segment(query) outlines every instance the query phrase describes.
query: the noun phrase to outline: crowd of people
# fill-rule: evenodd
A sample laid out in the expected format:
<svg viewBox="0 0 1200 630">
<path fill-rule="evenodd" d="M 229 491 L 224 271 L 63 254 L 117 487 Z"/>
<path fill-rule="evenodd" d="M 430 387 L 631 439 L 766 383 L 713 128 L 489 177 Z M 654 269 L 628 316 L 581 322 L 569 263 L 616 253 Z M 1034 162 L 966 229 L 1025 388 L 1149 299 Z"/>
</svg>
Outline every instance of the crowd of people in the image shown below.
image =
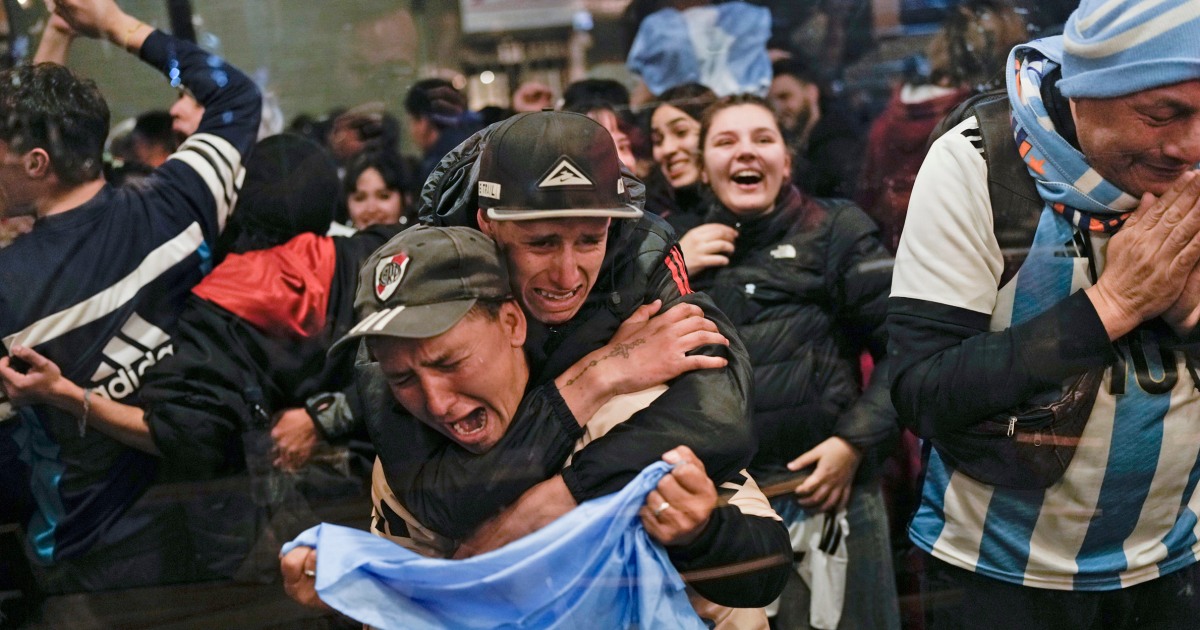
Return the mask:
<svg viewBox="0 0 1200 630">
<path fill-rule="evenodd" d="M 556 94 L 537 80 L 517 86 L 510 105 L 476 112 L 450 80 L 428 77 L 409 87 L 402 120 L 376 101 L 296 120 L 281 134 L 256 84 L 236 67 L 101 0 L 56 0 L 33 62 L 0 73 L 0 219 L 18 233 L 0 253 L 0 523 L 17 524 L 23 552 L 0 552 L 0 590 L 24 590 L 29 598 L 200 583 L 274 582 L 313 613 L 386 627 L 466 625 L 869 629 L 1046 628 L 1192 628 L 1200 617 L 1200 382 L 1196 346 L 1200 297 L 1200 7 L 1187 0 L 1082 0 L 1062 26 L 1032 36 L 1031 13 L 1007 0 L 968 0 L 953 7 L 927 48 L 925 71 L 899 81 L 879 115 L 862 121 L 820 63 L 771 29 L 771 3 L 634 2 L 630 62 L 639 84 L 584 78 Z M 179 92 L 174 105 L 110 128 L 108 104 L 94 83 L 64 67 L 75 37 L 102 38 L 160 71 Z M 738 46 L 680 45 L 688 37 L 738 40 Z M 316 525 L 350 512 L 351 533 Z"/>
</svg>

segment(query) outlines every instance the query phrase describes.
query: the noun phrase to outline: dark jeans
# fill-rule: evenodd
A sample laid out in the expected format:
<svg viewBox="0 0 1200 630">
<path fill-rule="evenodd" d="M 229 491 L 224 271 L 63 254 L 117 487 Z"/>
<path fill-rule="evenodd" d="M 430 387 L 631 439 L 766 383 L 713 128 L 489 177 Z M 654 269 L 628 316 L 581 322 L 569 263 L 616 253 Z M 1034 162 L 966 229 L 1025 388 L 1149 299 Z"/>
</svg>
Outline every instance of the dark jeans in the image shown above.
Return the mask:
<svg viewBox="0 0 1200 630">
<path fill-rule="evenodd" d="M 1110 591 L 1067 591 L 1033 588 L 1000 581 L 958 568 L 925 554 L 925 569 L 922 585 L 922 596 L 927 630 L 986 630 L 990 629 L 1039 630 L 1166 630 L 1170 629 L 1193 630 L 1200 627 L 1200 566 L 1195 563 L 1186 568 L 1128 588 Z"/>
</svg>

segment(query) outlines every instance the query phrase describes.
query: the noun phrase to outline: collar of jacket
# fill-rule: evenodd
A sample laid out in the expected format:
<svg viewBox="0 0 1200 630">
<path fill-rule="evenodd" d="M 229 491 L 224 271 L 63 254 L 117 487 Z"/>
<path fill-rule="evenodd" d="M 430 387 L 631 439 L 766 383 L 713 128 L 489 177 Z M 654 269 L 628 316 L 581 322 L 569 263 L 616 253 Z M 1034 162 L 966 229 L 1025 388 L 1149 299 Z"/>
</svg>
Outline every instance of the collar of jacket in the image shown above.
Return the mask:
<svg viewBox="0 0 1200 630">
<path fill-rule="evenodd" d="M 782 239 L 795 229 L 805 210 L 812 202 L 812 198 L 802 192 L 792 184 L 786 183 L 775 200 L 774 209 L 768 213 L 751 217 L 740 217 L 719 203 L 715 204 L 707 222 L 721 223 L 735 227 L 738 231 L 738 236 L 735 242 L 735 257 L 750 253 L 757 249 L 774 243 Z"/>
</svg>

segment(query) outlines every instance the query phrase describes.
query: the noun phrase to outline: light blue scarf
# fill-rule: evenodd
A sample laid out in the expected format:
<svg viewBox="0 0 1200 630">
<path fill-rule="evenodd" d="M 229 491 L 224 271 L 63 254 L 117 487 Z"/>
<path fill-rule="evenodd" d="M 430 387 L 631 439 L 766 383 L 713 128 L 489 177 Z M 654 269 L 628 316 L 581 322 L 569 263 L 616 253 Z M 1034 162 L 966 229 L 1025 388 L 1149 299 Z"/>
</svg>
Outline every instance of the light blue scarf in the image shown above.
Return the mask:
<svg viewBox="0 0 1200 630">
<path fill-rule="evenodd" d="M 1122 191 L 1099 175 L 1086 161 L 1083 154 L 1058 133 L 1043 101 L 1041 90 L 1043 79 L 1059 65 L 1062 55 L 1062 37 L 1050 37 L 1015 47 L 1009 57 L 1008 96 L 1012 105 L 1014 135 L 1018 149 L 1045 204 L 1029 254 L 1018 275 L 1012 320 L 1013 324 L 1024 322 L 1070 295 L 1074 270 L 1072 255 L 1058 255 L 1073 242 L 1075 229 L 1114 233 L 1138 204 L 1138 199 Z"/>
<path fill-rule="evenodd" d="M 662 547 L 652 541 L 641 524 L 637 510 L 670 466 L 661 461 L 647 468 L 620 492 L 587 502 L 540 530 L 500 549 L 462 561 L 426 558 L 367 532 L 326 524 L 309 529 L 283 548 L 283 554 L 301 544 L 318 549 L 316 590 L 324 602 L 354 619 L 383 629 L 482 628 L 614 628 L 706 628 L 688 601 L 682 581 Z"/>
</svg>

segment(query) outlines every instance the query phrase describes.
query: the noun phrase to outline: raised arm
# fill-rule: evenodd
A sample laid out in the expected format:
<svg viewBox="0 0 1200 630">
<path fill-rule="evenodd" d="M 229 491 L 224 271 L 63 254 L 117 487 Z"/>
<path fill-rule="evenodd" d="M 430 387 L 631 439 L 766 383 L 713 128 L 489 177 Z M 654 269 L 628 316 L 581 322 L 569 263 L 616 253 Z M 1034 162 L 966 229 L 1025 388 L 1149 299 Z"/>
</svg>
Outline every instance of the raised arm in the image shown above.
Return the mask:
<svg viewBox="0 0 1200 630">
<path fill-rule="evenodd" d="M 48 17 L 38 48 L 32 61 L 34 64 L 41 63 L 56 63 L 60 65 L 65 65 L 67 61 L 71 44 L 76 36 L 74 29 L 60 16 L 53 13 L 53 3 L 48 1 L 47 6 L 52 12 Z"/>
<path fill-rule="evenodd" d="M 206 238 L 211 243 L 224 227 L 236 196 L 242 162 L 255 142 L 261 114 L 261 96 L 253 81 L 232 65 L 192 43 L 163 33 L 125 13 L 111 0 L 59 0 L 54 11 L 81 35 L 105 39 L 139 57 L 165 75 L 173 87 L 187 87 L 205 109 L 199 128 L 155 173 L 149 186 L 154 192 L 142 195 L 160 197 L 147 205 L 164 206 L 170 209 L 169 217 L 183 226 L 198 220 Z M 147 209 L 157 216 L 164 214 L 159 207 Z"/>
<path fill-rule="evenodd" d="M 206 110 L 196 134 L 211 134 L 227 142 L 238 155 L 246 154 L 255 141 L 261 115 L 261 95 L 252 80 L 232 65 L 192 43 L 166 34 L 125 13 L 111 0 L 59 0 L 55 10 L 78 32 L 87 36 L 105 39 L 136 55 L 168 77 L 173 87 L 186 87 Z"/>
<path fill-rule="evenodd" d="M 152 28 L 133 17 L 123 12 L 113 0 L 56 0 L 50 7 L 54 13 L 64 19 L 69 26 L 81 35 L 96 39 L 105 39 L 137 55 Z"/>
</svg>

